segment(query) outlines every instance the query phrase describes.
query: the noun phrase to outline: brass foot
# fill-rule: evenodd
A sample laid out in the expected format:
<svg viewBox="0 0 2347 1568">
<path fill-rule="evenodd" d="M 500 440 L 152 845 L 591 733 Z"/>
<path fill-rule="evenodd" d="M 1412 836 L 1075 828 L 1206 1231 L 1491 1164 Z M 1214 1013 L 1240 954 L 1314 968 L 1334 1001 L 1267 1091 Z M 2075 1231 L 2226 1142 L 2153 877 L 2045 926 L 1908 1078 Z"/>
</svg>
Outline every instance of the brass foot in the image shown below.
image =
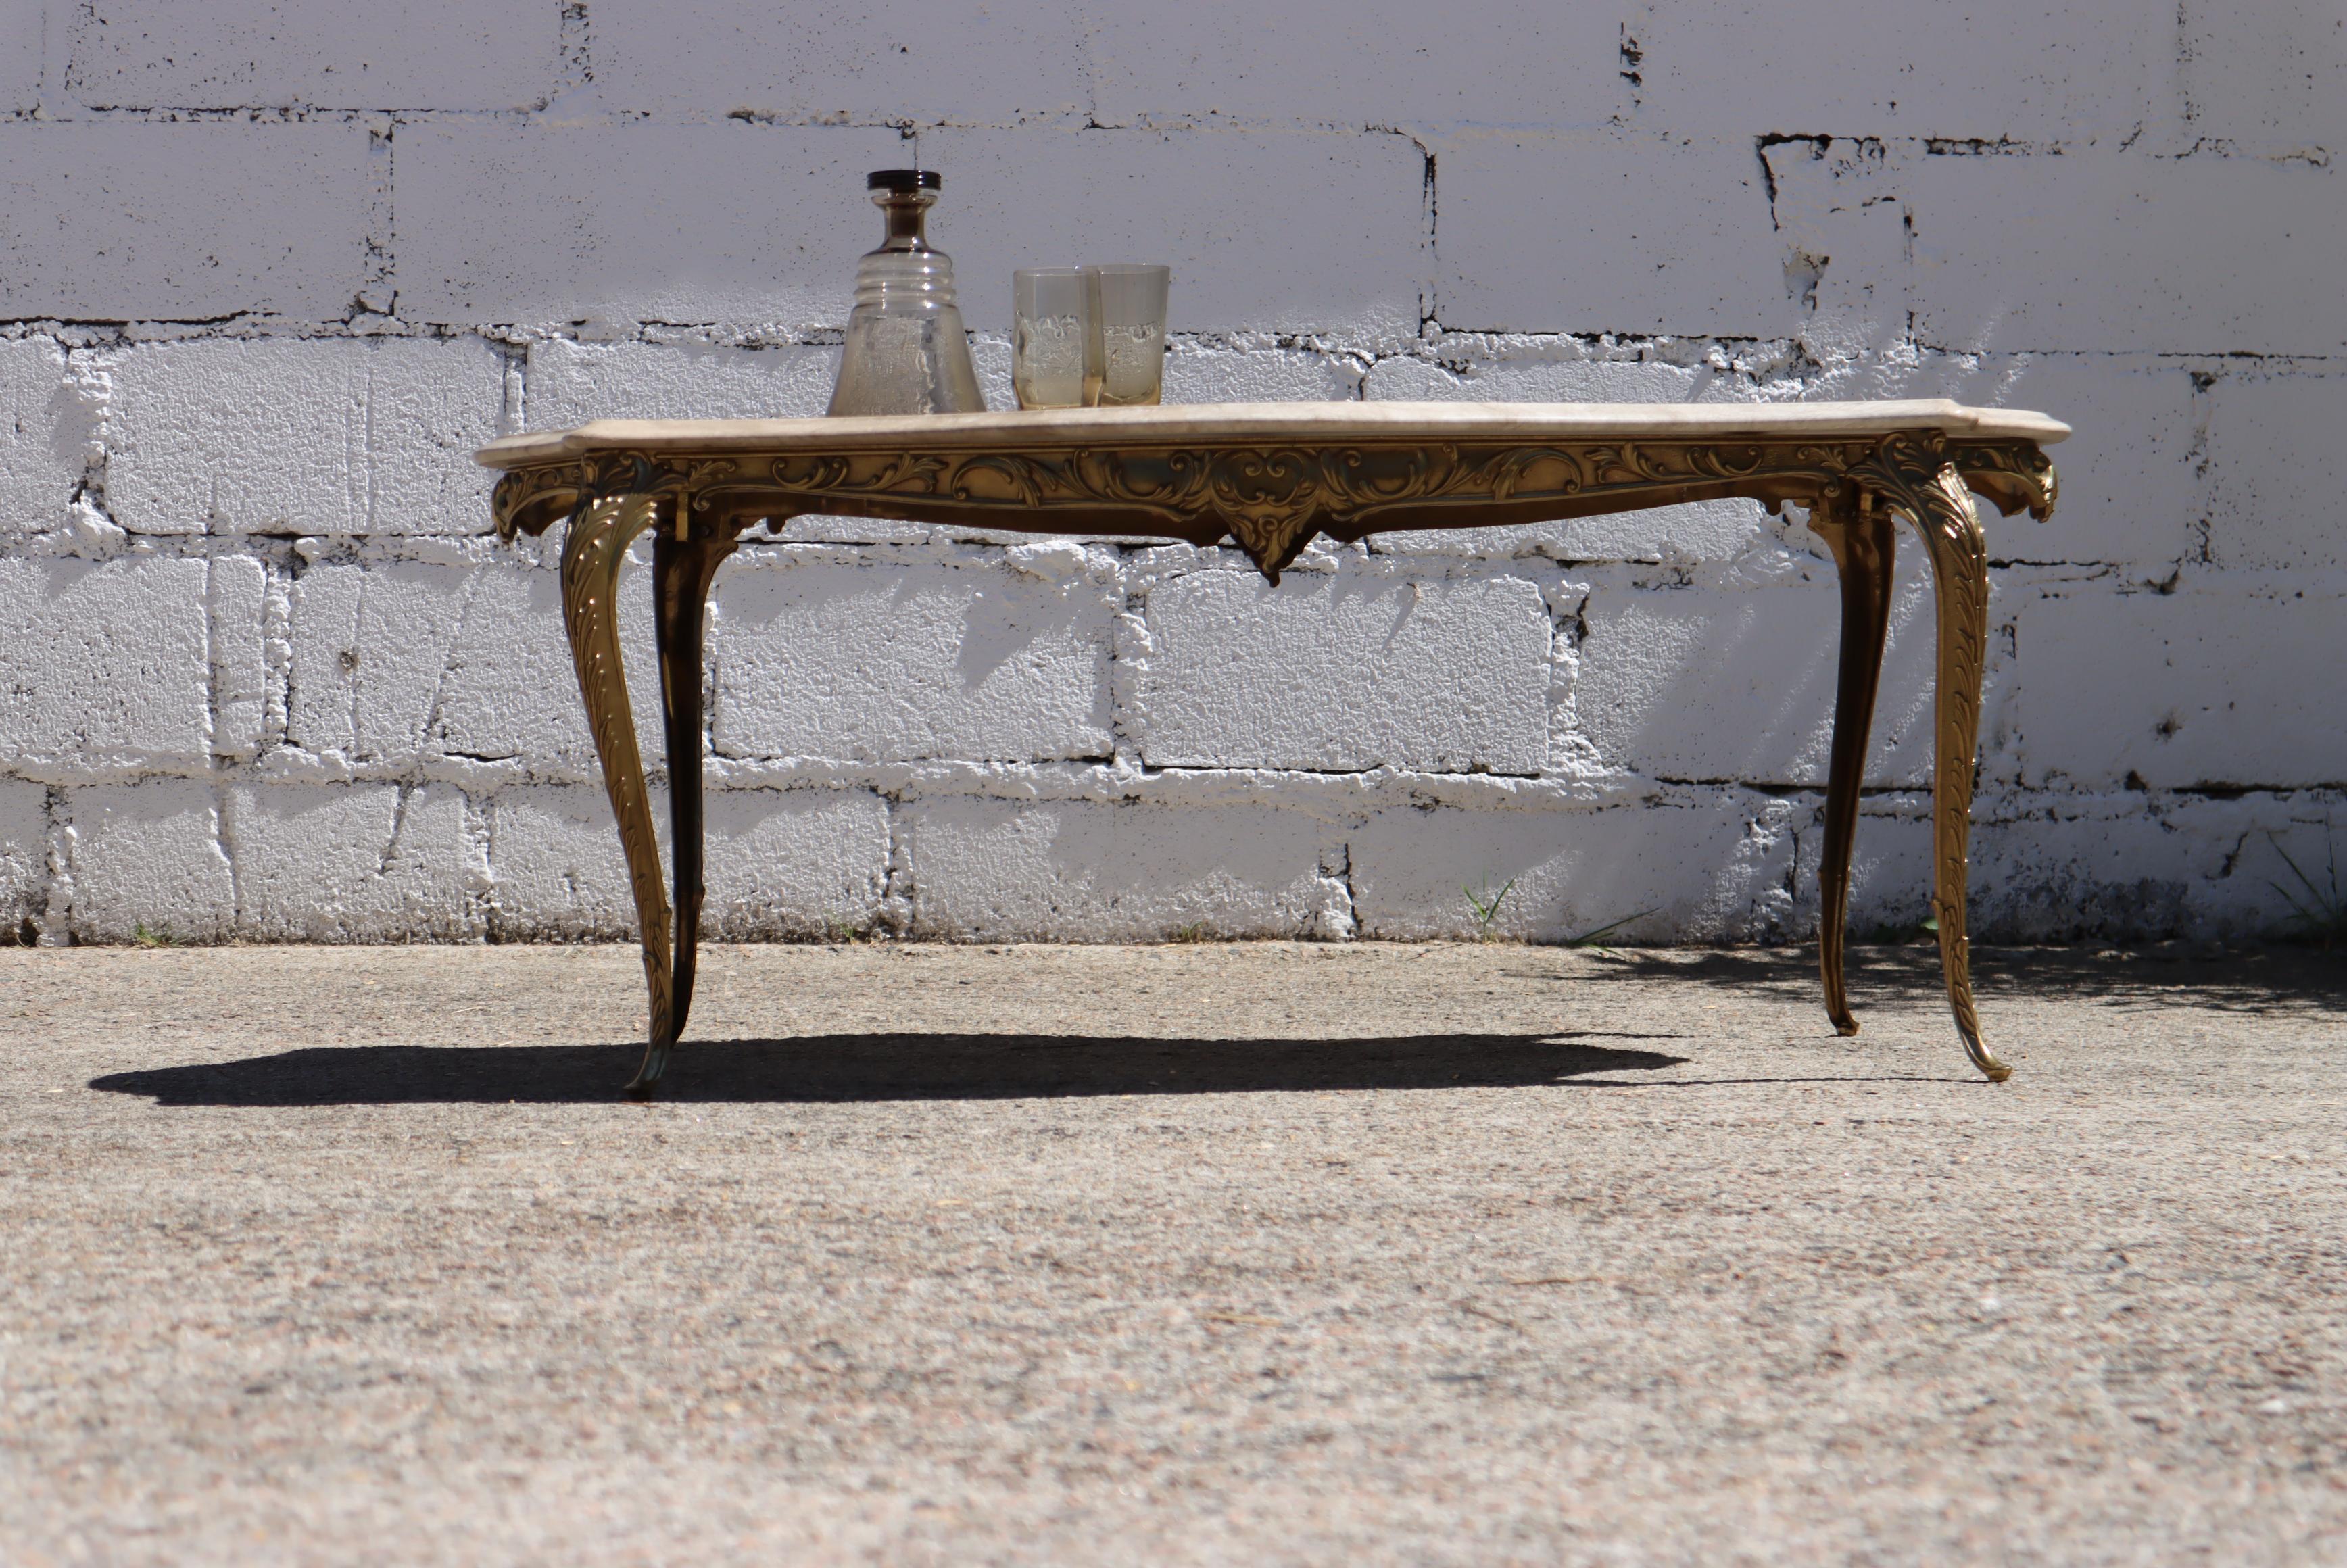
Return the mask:
<svg viewBox="0 0 2347 1568">
<path fill-rule="evenodd" d="M 655 1044 L 649 1047 L 636 1075 L 625 1087 L 623 1092 L 628 1098 L 641 1102 L 649 1101 L 656 1097 L 658 1084 L 664 1072 L 671 1048 L 667 1045 Z"/>
<path fill-rule="evenodd" d="M 1983 1041 L 1971 996 L 1968 946 L 1949 965 L 1951 974 L 1960 978 L 1961 996 L 1955 1009 L 1959 1032 L 1969 1059 L 1991 1083 L 2006 1081 L 2014 1070 L 1995 1055 Z M 1952 994 L 1957 990 L 1957 984 L 1951 984 Z"/>
</svg>

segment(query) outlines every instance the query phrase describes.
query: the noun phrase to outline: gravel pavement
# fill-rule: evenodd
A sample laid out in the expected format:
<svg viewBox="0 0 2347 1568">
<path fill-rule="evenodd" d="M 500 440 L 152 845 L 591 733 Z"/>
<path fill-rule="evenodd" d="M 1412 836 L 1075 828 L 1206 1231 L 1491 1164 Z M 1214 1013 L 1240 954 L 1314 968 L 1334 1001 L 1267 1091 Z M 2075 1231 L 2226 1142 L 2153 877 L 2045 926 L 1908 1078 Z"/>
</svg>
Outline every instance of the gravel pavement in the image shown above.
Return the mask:
<svg viewBox="0 0 2347 1568">
<path fill-rule="evenodd" d="M 1982 1014 L 2016 1077 L 1989 1087 L 1965 1066 L 1926 948 L 1861 949 L 1852 987 L 1866 1032 L 1844 1041 L 1826 1025 L 1809 953 L 1268 944 L 1130 948 L 711 948 L 693 1028 L 660 1102 L 622 1102 L 642 1011 L 636 957 L 610 947 L 0 950 L 0 1563 L 2347 1563 L 2347 960 L 2304 953 L 1983 951 Z"/>
</svg>

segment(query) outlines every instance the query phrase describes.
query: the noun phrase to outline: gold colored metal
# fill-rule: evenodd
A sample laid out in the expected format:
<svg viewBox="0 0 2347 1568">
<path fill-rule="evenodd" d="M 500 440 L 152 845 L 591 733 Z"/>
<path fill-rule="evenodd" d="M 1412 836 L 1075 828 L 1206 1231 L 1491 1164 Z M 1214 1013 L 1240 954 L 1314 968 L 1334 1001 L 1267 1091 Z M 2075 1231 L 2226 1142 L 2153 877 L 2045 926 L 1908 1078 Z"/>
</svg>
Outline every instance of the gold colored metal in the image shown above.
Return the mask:
<svg viewBox="0 0 2347 1568">
<path fill-rule="evenodd" d="M 1991 1081 L 2004 1081 L 2012 1071 L 1982 1040 L 1971 985 L 1966 927 L 1970 815 L 1988 627 L 1985 538 L 1965 473 L 1937 438 L 1902 434 L 1889 436 L 1852 477 L 1908 518 L 1922 538 L 1932 565 L 1936 597 L 1937 644 L 1933 810 L 1934 910 L 1945 985 L 1957 1026 L 1969 1057 Z M 2049 510 L 2054 490 L 2049 469 L 2045 492 Z"/>
<path fill-rule="evenodd" d="M 666 1053 L 686 1026 L 693 996 L 700 923 L 703 904 L 703 651 L 706 603 L 716 568 L 737 547 L 736 534 L 704 529 L 688 538 L 683 519 L 694 510 L 694 497 L 680 494 L 675 506 L 680 521 L 674 538 L 657 537 L 654 547 L 654 580 L 665 743 L 670 776 L 674 932 L 669 1030 L 664 1043 L 657 1035 L 630 1092 L 648 1093 L 664 1064 Z"/>
<path fill-rule="evenodd" d="M 637 743 L 619 639 L 615 597 L 617 579 L 632 540 L 656 521 L 662 497 L 638 492 L 586 500 L 573 515 L 560 561 L 565 617 L 576 672 L 617 823 L 639 915 L 641 954 L 650 997 L 650 1048 L 630 1092 L 641 1092 L 658 1079 L 677 1033 L 672 1005 L 671 913 L 661 879 L 656 835 Z"/>
<path fill-rule="evenodd" d="M 1873 508 L 1871 492 L 1858 489 L 1853 507 L 1849 485 L 1820 495 L 1810 514 L 1809 528 L 1825 540 L 1838 566 L 1842 610 L 1839 676 L 1820 864 L 1820 964 L 1828 1011 L 1840 1035 L 1855 1035 L 1860 1028 L 1848 1004 L 1844 976 L 1849 879 L 1868 743 L 1887 635 L 1895 541 L 1888 516 Z"/>
<path fill-rule="evenodd" d="M 1987 630 L 1985 538 L 1969 491 L 2044 519 L 2056 500 L 2055 474 L 2035 438 L 1952 438 L 1933 426 L 1837 435 L 1552 438 L 1431 435 L 1406 426 L 1255 441 L 1131 425 L 1112 438 L 1042 427 L 1010 443 L 999 421 L 925 425 L 900 440 L 726 442 L 719 425 L 702 451 L 677 442 L 585 451 L 531 448 L 497 482 L 493 506 L 501 536 L 541 532 L 559 517 L 572 519 L 562 559 L 566 623 L 638 903 L 651 1008 L 650 1046 L 633 1091 L 655 1084 L 690 1009 L 702 896 L 702 639 L 709 582 L 745 527 L 812 512 L 1024 531 L 1169 537 L 1207 546 L 1233 538 L 1274 582 L 1316 534 L 1348 542 L 1379 530 L 1523 524 L 1732 497 L 1808 506 L 1840 570 L 1844 627 L 1821 866 L 1821 967 L 1829 1015 L 1841 1033 L 1856 1032 L 1842 979 L 1849 866 L 1888 619 L 1894 512 L 1914 526 L 1931 559 L 1938 605 L 1933 901 L 1950 1003 L 1968 1055 L 1993 1081 L 2010 1071 L 1981 1041 L 1965 938 L 1966 850 Z M 628 547 L 667 507 L 673 524 L 653 544 L 663 707 L 670 761 L 676 904 L 671 917 L 621 668 L 610 595 Z"/>
</svg>

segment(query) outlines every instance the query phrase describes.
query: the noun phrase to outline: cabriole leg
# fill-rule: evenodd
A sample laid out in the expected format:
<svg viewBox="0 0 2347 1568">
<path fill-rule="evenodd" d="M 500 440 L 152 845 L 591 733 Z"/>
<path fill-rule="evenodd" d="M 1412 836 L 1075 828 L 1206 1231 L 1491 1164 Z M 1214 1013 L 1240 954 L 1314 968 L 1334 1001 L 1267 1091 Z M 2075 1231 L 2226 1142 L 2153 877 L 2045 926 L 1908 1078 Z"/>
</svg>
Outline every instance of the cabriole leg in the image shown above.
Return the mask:
<svg viewBox="0 0 2347 1568">
<path fill-rule="evenodd" d="M 1820 962 L 1827 1008 L 1839 1034 L 1854 1035 L 1860 1028 L 1848 1003 L 1844 968 L 1850 873 L 1865 762 L 1886 640 L 1896 539 L 1889 512 L 1861 504 L 1871 498 L 1846 486 L 1834 495 L 1819 498 L 1809 526 L 1826 541 L 1837 563 L 1840 587 L 1841 620 L 1839 673 L 1820 866 Z"/>
<path fill-rule="evenodd" d="M 692 515 L 689 497 L 679 497 L 677 528 L 662 531 L 654 541 L 654 566 L 660 666 L 671 795 L 675 923 L 669 1045 L 672 1045 L 686 1027 L 693 994 L 700 920 L 703 902 L 702 675 L 706 600 L 716 567 L 735 548 L 733 533 Z M 632 1089 L 648 1091 L 665 1065 L 667 1047 L 656 1043 Z"/>
<path fill-rule="evenodd" d="M 662 885 L 655 829 L 642 771 L 619 641 L 615 583 L 630 542 L 657 518 L 660 502 L 655 496 L 631 495 L 592 501 L 572 516 L 561 561 L 565 618 L 575 669 L 620 836 L 640 921 L 641 952 L 650 999 L 648 1053 L 630 1092 L 641 1092 L 657 1079 L 676 1033 L 671 986 L 670 909 Z"/>
<path fill-rule="evenodd" d="M 1911 437 L 1892 437 L 1861 472 L 1866 483 L 1913 522 L 1927 549 L 1933 574 L 1937 624 L 1933 822 L 1934 910 L 1947 993 L 1968 1056 L 1991 1081 L 2004 1081 L 2012 1072 L 1983 1042 L 1970 979 L 1966 915 L 1970 815 L 1986 650 L 1988 584 L 1984 532 L 1963 477 L 1933 444 Z"/>
</svg>

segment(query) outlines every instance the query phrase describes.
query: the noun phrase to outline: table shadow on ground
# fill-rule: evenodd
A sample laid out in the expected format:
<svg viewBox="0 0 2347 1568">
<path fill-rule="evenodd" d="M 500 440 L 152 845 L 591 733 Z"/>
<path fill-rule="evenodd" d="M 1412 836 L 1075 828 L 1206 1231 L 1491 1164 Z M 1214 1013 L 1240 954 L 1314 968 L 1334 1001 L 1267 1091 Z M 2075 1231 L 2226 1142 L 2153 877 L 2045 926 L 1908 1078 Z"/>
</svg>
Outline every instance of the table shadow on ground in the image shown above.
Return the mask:
<svg viewBox="0 0 2347 1568">
<path fill-rule="evenodd" d="M 776 1040 L 692 1040 L 679 1046 L 660 1089 L 660 1099 L 684 1102 L 835 1102 L 1348 1090 L 1541 1086 L 1594 1073 L 1653 1071 L 1680 1065 L 1689 1059 L 1643 1047 L 1594 1042 L 1678 1040 L 1684 1036 L 1568 1031 L 1536 1035 L 1449 1033 L 1383 1038 L 1204 1040 L 1011 1034 L 856 1034 Z M 152 1097 L 157 1105 L 289 1107 L 357 1104 L 491 1102 L 552 1103 L 612 1102 L 642 1054 L 636 1044 L 490 1046 L 382 1045 L 305 1047 L 261 1057 L 110 1073 L 89 1081 L 95 1090 Z"/>
<path fill-rule="evenodd" d="M 2211 952 L 2163 942 L 2127 947 L 1973 947 L 1974 988 L 1983 1007 L 1995 1008 L 2009 997 L 2041 1001 L 2077 1001 L 2121 1011 L 2161 1011 L 2178 1008 L 2260 1017 L 2347 1011 L 2347 956 L 2303 948 L 2269 947 Z M 1764 949 L 1611 948 L 1594 954 L 1594 963 L 1542 971 L 1541 948 L 1526 947 L 1527 962 L 1502 969 L 1510 979 L 1550 981 L 1583 989 L 1612 982 L 1693 984 L 1711 988 L 1746 1000 L 1768 996 L 1823 1010 L 1814 947 Z M 1873 1004 L 1935 1009 L 1944 1006 L 1944 978 L 1935 946 L 1919 945 L 1852 947 L 1847 962 L 1850 1001 L 1861 1022 Z"/>
</svg>

